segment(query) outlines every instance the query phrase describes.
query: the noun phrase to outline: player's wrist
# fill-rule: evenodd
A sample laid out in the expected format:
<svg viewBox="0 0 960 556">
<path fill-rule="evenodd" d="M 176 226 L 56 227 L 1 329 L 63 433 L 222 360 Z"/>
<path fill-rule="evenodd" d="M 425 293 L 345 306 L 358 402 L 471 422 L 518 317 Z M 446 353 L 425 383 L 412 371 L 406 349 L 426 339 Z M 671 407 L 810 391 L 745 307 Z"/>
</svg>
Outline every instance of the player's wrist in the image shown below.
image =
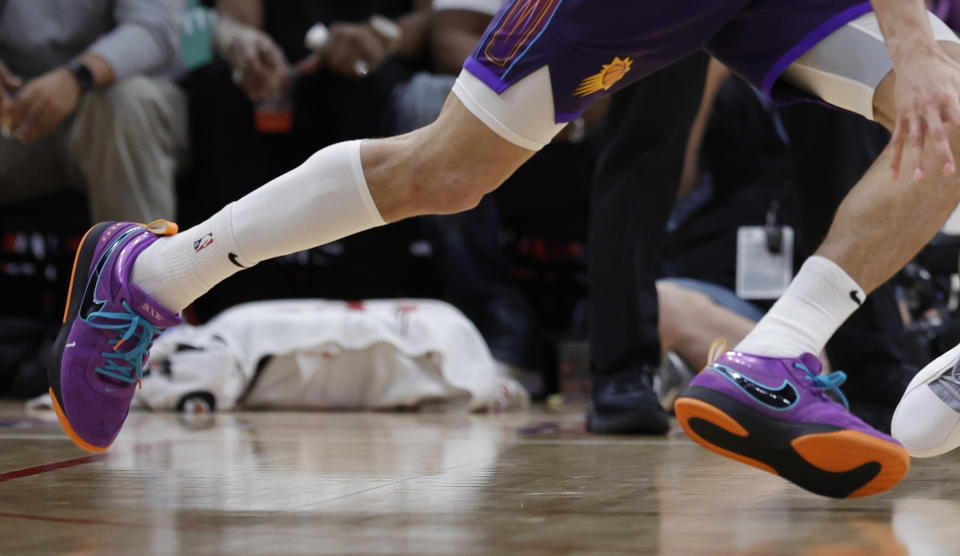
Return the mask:
<svg viewBox="0 0 960 556">
<path fill-rule="evenodd" d="M 888 44 L 888 49 L 891 59 L 895 68 L 900 72 L 907 70 L 920 62 L 933 61 L 946 61 L 950 59 L 937 44 L 932 41 L 914 41 L 897 44 Z"/>
</svg>

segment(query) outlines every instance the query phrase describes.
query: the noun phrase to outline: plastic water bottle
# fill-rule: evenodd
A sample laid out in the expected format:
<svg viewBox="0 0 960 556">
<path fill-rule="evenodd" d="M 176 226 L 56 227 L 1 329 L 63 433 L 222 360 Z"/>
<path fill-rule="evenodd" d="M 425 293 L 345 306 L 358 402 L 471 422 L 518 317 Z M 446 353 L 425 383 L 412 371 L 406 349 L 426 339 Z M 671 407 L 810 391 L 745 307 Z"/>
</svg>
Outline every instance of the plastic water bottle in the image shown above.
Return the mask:
<svg viewBox="0 0 960 556">
<path fill-rule="evenodd" d="M 288 133 L 292 130 L 293 122 L 293 97 L 297 76 L 296 72 L 289 70 L 281 80 L 273 85 L 265 100 L 256 105 L 254 115 L 256 129 L 263 133 L 279 134 Z"/>
<path fill-rule="evenodd" d="M 287 73 L 282 80 L 274 85 L 265 100 L 257 104 L 255 108 L 255 128 L 262 133 L 280 134 L 292 131 L 293 121 L 293 98 L 298 75 L 292 68 Z M 307 48 L 313 51 L 320 50 L 327 42 L 329 38 L 329 30 L 323 23 L 317 23 L 308 30 L 304 40 Z"/>
</svg>

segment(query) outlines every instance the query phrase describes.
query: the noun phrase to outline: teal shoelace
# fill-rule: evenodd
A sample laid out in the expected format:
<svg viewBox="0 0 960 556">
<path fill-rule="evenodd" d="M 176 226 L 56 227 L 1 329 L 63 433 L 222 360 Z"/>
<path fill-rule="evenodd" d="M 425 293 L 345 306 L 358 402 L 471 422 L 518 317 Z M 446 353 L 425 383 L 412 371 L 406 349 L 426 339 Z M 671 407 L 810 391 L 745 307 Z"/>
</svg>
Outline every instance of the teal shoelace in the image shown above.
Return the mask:
<svg viewBox="0 0 960 556">
<path fill-rule="evenodd" d="M 102 367 L 94 367 L 97 373 L 131 384 L 136 383 L 143 377 L 143 358 L 159 329 L 131 310 L 127 302 L 123 300 L 122 305 L 127 312 L 121 313 L 98 311 L 91 313 L 87 319 L 88 324 L 98 329 L 122 331 L 118 338 L 107 342 L 113 346 L 112 351 L 99 354 L 106 359 L 106 364 Z M 128 351 L 122 352 L 118 349 L 132 338 L 137 341 L 136 345 Z"/>
<path fill-rule="evenodd" d="M 794 362 L 793 367 L 804 371 L 808 374 L 805 378 L 813 382 L 814 385 L 822 389 L 832 392 L 835 396 L 844 406 L 849 411 L 849 405 L 848 400 L 839 387 L 847 380 L 847 375 L 842 371 L 835 371 L 827 375 L 823 375 L 814 373 L 805 365 L 798 362 Z"/>
</svg>

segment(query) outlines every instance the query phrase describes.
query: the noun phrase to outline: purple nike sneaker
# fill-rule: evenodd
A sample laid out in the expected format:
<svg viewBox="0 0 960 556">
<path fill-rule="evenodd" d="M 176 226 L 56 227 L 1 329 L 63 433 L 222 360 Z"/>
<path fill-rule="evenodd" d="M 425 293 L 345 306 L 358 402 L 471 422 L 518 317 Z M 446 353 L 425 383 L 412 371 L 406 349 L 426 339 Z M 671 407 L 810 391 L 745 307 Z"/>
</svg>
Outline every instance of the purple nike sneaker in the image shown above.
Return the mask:
<svg viewBox="0 0 960 556">
<path fill-rule="evenodd" d="M 182 322 L 179 316 L 166 310 L 129 280 L 134 259 L 159 237 L 177 233 L 176 224 L 160 220 L 147 226 L 131 223 L 101 223 L 90 229 L 82 240 L 75 259 L 63 325 L 57 338 L 48 370 L 48 378 L 53 406 L 66 433 L 79 447 L 92 452 L 102 452 L 111 445 L 125 420 L 154 336 L 161 330 Z"/>
<path fill-rule="evenodd" d="M 675 402 L 676 415 L 683 429 L 691 439 L 714 452 L 780 476 L 813 493 L 836 498 L 861 497 L 878 493 L 893 487 L 905 476 L 909 468 L 909 456 L 903 447 L 893 438 L 870 427 L 846 409 L 847 402 L 839 387 L 847 377 L 842 371 L 821 376 L 821 363 L 815 355 L 805 354 L 797 358 L 773 358 L 728 351 L 700 372 Z M 827 393 L 832 393 L 841 403 L 834 401 Z"/>
</svg>

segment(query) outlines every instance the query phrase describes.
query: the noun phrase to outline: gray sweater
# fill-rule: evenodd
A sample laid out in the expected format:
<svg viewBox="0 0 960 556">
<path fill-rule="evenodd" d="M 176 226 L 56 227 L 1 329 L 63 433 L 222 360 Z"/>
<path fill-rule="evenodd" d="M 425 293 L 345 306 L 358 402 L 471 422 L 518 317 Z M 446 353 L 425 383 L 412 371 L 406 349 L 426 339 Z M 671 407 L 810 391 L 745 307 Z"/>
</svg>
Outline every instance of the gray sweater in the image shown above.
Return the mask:
<svg viewBox="0 0 960 556">
<path fill-rule="evenodd" d="M 0 0 L 0 58 L 11 71 L 23 78 L 32 78 L 64 64 L 80 54 L 89 51 L 99 55 L 110 63 L 118 79 L 135 74 L 156 74 L 166 72 L 174 66 L 179 52 L 181 20 L 185 9 L 185 0 Z"/>
</svg>

